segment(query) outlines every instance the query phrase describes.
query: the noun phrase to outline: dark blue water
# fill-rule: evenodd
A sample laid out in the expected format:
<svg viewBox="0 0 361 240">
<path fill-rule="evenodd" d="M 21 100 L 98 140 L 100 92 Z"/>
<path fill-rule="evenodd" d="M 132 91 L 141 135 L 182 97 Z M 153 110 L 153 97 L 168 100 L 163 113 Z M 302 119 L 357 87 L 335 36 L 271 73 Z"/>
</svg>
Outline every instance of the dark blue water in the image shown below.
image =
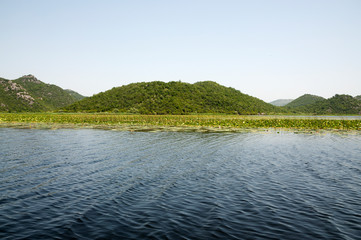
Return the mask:
<svg viewBox="0 0 361 240">
<path fill-rule="evenodd" d="M 138 133 L 95 130 L 42 130 L 0 129 L 0 239 L 242 239 L 361 239 L 361 135 L 313 135 L 286 133 L 207 133 Z"/>
</svg>

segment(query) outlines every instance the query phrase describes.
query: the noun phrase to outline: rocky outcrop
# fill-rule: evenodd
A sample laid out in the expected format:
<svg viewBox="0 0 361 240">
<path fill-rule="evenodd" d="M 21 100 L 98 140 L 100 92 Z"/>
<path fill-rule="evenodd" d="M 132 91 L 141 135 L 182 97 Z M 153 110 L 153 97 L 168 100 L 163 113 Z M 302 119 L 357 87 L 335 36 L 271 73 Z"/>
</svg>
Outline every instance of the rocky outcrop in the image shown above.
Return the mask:
<svg viewBox="0 0 361 240">
<path fill-rule="evenodd" d="M 29 75 L 25 75 L 21 78 L 22 82 L 31 82 L 39 84 L 41 83 L 43 83 L 34 76 L 30 74 Z"/>
<path fill-rule="evenodd" d="M 25 91 L 23 92 L 17 92 L 16 94 L 18 98 L 21 98 L 28 102 L 30 105 L 34 105 L 33 104 L 35 100 L 32 96 L 28 95 L 30 94 Z"/>
</svg>

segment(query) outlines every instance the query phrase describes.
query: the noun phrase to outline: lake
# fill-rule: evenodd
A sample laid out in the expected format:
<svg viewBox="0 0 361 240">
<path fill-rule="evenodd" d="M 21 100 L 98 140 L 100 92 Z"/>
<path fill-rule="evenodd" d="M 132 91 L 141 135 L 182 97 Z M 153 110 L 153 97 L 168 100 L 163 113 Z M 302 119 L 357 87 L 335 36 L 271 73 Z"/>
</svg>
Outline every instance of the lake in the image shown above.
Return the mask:
<svg viewBox="0 0 361 240">
<path fill-rule="evenodd" d="M 192 133 L 170 132 L 126 132 L 83 129 L 51 130 L 17 129 L 1 128 L 0 133 L 0 239 L 199 239 L 361 239 L 361 135 L 343 134 L 297 134 L 289 132 L 255 133 Z"/>
</svg>

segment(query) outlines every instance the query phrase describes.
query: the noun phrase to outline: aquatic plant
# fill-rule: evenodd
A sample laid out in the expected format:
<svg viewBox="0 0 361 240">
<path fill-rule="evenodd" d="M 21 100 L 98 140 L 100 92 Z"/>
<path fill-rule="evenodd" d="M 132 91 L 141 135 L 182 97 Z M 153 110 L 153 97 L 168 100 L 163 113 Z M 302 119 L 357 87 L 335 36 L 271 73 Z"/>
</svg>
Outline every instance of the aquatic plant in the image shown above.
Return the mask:
<svg viewBox="0 0 361 240">
<path fill-rule="evenodd" d="M 353 119 L 333 119 L 311 118 L 276 116 L 250 116 L 228 115 L 135 115 L 113 114 L 65 113 L 0 113 L 0 124 L 7 124 L 24 123 L 33 124 L 37 123 L 56 124 L 72 124 L 78 126 L 99 126 L 110 127 L 133 126 L 151 126 L 174 127 L 205 127 L 229 129 L 233 128 L 237 129 L 256 128 L 277 128 L 300 129 L 327 129 L 350 130 L 361 130 L 361 120 Z"/>
</svg>

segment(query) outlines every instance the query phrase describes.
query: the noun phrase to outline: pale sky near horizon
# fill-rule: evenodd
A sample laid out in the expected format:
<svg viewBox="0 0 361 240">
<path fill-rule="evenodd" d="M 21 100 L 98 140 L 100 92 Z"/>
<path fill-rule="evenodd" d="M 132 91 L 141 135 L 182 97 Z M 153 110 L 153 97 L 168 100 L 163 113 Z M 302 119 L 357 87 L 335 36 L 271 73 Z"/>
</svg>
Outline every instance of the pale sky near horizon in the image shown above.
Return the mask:
<svg viewBox="0 0 361 240">
<path fill-rule="evenodd" d="M 41 81 L 76 91 L 88 96 L 119 86 L 134 82 L 153 81 L 157 80 L 166 82 L 179 80 L 191 83 L 208 80 L 233 88 L 267 102 L 278 99 L 294 99 L 306 93 L 313 94 L 328 98 L 336 94 L 361 95 L 361 0 L 195 0 L 191 1 L 159 0 L 25 0 L 0 0 L 0 78 L 15 79 L 27 74 L 33 74 Z"/>
</svg>

